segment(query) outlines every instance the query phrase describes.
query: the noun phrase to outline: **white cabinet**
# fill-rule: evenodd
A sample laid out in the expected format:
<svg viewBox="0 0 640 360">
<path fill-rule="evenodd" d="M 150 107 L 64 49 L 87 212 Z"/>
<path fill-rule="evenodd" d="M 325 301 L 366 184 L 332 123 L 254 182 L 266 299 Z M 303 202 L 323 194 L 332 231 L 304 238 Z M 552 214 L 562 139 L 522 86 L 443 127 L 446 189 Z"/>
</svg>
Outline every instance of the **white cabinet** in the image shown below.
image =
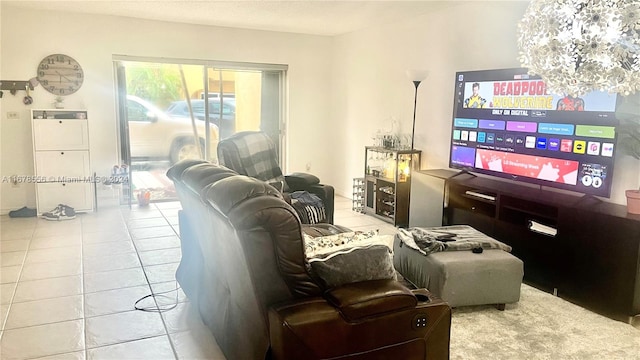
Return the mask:
<svg viewBox="0 0 640 360">
<path fill-rule="evenodd" d="M 31 111 L 34 152 L 37 209 L 38 213 L 50 211 L 59 204 L 64 204 L 73 208 L 77 211 L 90 211 L 94 209 L 94 185 L 90 164 L 90 160 L 87 111 L 83 110 L 42 109 Z"/>
</svg>

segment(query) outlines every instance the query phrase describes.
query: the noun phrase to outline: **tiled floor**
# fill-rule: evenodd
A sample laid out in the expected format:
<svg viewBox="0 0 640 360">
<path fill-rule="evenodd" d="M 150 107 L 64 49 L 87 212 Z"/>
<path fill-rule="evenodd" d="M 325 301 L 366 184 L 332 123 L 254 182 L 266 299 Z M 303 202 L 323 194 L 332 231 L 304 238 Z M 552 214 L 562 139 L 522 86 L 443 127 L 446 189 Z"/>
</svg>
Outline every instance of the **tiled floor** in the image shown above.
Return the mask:
<svg viewBox="0 0 640 360">
<path fill-rule="evenodd" d="M 0 224 L 1 278 L 1 314 L 0 349 L 1 359 L 226 359 L 181 290 L 176 291 L 175 272 L 181 255 L 178 234 L 178 202 L 154 203 L 145 208 L 114 207 L 79 215 L 76 219 L 60 222 L 53 222 L 35 218 L 13 219 L 2 215 Z M 392 234 L 395 228 L 389 224 L 351 211 L 351 199 L 337 197 L 335 223 L 357 230 L 380 229 L 381 233 Z M 155 306 L 168 307 L 177 302 L 176 308 L 160 313 L 134 310 L 134 302 L 151 293 L 152 289 L 156 293 L 170 291 L 165 295 L 143 300 L 138 306 L 147 307 Z"/>
</svg>

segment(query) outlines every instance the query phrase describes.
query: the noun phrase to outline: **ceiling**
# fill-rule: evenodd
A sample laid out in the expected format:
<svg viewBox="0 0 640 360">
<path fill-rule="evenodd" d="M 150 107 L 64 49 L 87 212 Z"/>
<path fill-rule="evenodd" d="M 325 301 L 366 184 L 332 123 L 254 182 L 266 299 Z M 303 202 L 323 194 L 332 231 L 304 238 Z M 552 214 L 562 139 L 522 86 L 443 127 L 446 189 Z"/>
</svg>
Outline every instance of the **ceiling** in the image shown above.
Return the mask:
<svg viewBox="0 0 640 360">
<path fill-rule="evenodd" d="M 174 0 L 123 0 L 119 1 L 95 0 L 37 1 L 19 0 L 15 1 L 0 0 L 2 4 L 31 9 L 62 11 L 68 12 L 109 15 L 184 23 L 250 29 L 331 36 L 343 34 L 378 25 L 402 20 L 453 5 L 457 0 L 432 1 L 428 0 L 414 1 L 389 0 L 385 1 L 338 1 L 316 0 L 281 1 L 264 0 L 260 1 Z"/>
</svg>

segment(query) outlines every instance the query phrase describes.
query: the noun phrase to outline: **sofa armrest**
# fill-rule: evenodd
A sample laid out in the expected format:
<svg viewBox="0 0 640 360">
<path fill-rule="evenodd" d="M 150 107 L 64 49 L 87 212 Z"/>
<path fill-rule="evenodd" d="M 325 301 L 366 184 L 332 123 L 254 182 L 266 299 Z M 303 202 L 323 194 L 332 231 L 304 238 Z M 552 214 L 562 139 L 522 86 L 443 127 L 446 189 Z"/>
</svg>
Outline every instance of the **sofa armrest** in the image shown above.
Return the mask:
<svg viewBox="0 0 640 360">
<path fill-rule="evenodd" d="M 449 341 L 451 318 L 451 308 L 439 298 L 427 301 L 418 300 L 416 306 L 388 312 L 356 321 L 348 321 L 341 312 L 324 298 L 313 297 L 291 301 L 274 306 L 269 309 L 269 332 L 272 360 L 301 359 L 309 360 L 324 359 L 369 359 L 442 360 L 449 359 Z"/>
<path fill-rule="evenodd" d="M 327 223 L 333 224 L 334 218 L 334 196 L 335 191 L 333 186 L 319 183 L 319 179 L 313 175 L 305 173 L 296 172 L 285 176 L 286 181 L 289 192 L 300 191 L 307 191 L 318 196 L 323 202 L 325 207 L 325 211 L 327 219 Z"/>
<path fill-rule="evenodd" d="M 298 172 L 289 174 L 284 177 L 291 191 L 305 189 L 310 186 L 319 184 L 320 182 L 319 178 L 311 174 L 305 173 Z"/>
<path fill-rule="evenodd" d="M 415 295 L 408 289 L 395 280 L 391 280 L 385 279 L 360 282 L 343 285 L 327 291 L 324 296 L 329 303 L 338 309 L 347 320 L 352 321 L 360 320 L 394 311 L 412 308 L 416 306 L 418 301 Z"/>
</svg>

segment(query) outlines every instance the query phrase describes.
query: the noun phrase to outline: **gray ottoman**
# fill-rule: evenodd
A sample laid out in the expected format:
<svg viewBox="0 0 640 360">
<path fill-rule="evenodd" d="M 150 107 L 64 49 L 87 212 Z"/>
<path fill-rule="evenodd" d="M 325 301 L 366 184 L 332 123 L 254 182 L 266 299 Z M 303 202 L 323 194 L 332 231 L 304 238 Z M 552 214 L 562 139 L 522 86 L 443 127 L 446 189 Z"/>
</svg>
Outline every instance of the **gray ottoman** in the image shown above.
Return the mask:
<svg viewBox="0 0 640 360">
<path fill-rule="evenodd" d="M 437 252 L 426 256 L 405 245 L 396 237 L 394 241 L 394 265 L 397 271 L 416 286 L 425 288 L 449 303 L 451 307 L 474 305 L 495 304 L 503 311 L 505 303 L 519 302 L 521 284 L 523 277 L 523 262 L 506 251 L 495 249 L 485 250 L 481 253 L 477 254 L 470 251 L 451 251 Z"/>
</svg>

